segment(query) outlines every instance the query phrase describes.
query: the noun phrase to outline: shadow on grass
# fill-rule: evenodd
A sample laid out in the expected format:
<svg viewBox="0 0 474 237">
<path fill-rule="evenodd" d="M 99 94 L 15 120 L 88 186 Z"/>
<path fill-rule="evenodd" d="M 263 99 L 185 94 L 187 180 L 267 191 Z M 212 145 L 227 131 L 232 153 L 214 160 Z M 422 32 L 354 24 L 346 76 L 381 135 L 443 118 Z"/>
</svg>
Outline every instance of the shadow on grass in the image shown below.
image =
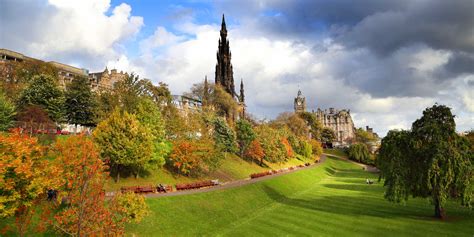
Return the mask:
<svg viewBox="0 0 474 237">
<path fill-rule="evenodd" d="M 276 202 L 289 206 L 311 210 L 343 215 L 353 216 L 355 217 L 363 215 L 381 218 L 394 218 L 423 219 L 428 217 L 432 213 L 427 210 L 425 217 L 412 208 L 408 208 L 401 206 L 393 205 L 382 199 L 374 197 L 360 196 L 325 196 L 313 199 L 301 199 L 288 197 L 282 194 L 270 187 L 264 185 L 263 189 L 268 196 Z M 327 185 L 328 188 L 344 189 L 351 190 L 364 191 L 356 188 L 356 185 Z M 370 193 L 377 193 L 381 191 L 366 190 Z"/>
</svg>

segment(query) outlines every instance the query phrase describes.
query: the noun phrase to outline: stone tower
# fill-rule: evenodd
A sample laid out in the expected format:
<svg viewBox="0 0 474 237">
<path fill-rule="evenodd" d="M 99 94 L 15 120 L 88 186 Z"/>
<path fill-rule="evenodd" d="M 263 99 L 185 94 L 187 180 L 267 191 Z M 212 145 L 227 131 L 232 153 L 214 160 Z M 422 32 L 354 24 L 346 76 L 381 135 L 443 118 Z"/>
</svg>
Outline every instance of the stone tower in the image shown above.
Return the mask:
<svg viewBox="0 0 474 237">
<path fill-rule="evenodd" d="M 220 33 L 220 38 L 218 42 L 217 62 L 215 74 L 215 84 L 222 86 L 224 90 L 230 94 L 234 98 L 238 96 L 235 92 L 233 74 L 233 68 L 231 62 L 231 54 L 229 44 L 227 37 L 227 32 L 224 15 L 222 17 L 222 21 Z"/>
<path fill-rule="evenodd" d="M 301 90 L 298 90 L 298 92 L 297 96 L 294 100 L 294 107 L 295 113 L 304 112 L 306 111 L 306 104 L 305 97 L 302 96 Z"/>
<path fill-rule="evenodd" d="M 245 101 L 244 88 L 243 79 L 241 79 L 240 90 L 240 95 L 238 99 L 239 103 L 238 102 L 240 109 L 240 118 L 245 118 L 246 108 Z"/>
</svg>

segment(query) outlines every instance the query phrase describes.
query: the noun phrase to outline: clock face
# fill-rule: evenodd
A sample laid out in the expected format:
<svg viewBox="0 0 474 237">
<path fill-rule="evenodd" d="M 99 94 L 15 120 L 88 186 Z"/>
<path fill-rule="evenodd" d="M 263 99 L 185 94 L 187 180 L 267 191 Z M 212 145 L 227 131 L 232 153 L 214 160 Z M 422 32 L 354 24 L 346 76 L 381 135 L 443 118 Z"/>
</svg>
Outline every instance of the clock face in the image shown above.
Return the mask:
<svg viewBox="0 0 474 237">
<path fill-rule="evenodd" d="M 297 105 L 301 105 L 303 103 L 301 101 L 297 101 Z"/>
</svg>

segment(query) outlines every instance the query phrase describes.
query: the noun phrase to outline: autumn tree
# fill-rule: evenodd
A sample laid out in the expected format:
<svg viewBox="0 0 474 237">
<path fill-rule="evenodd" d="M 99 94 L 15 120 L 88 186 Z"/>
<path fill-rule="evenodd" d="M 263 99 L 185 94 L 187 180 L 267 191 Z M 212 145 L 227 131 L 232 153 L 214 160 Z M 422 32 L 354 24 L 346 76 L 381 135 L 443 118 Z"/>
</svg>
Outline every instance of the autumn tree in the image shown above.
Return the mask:
<svg viewBox="0 0 474 237">
<path fill-rule="evenodd" d="M 84 77 L 78 77 L 73 79 L 71 83 L 67 85 L 67 89 L 65 93 L 65 107 L 66 119 L 70 124 L 88 126 L 95 124 L 96 101 L 90 87 L 88 78 Z"/>
<path fill-rule="evenodd" d="M 109 116 L 109 118 L 99 123 L 93 134 L 94 141 L 98 145 L 100 154 L 103 159 L 107 161 L 111 168 L 116 173 L 116 180 L 118 181 L 120 177 L 120 173 L 124 171 L 131 171 L 137 178 L 139 175 L 139 171 L 146 167 L 152 157 L 153 147 L 153 137 L 150 132 L 150 130 L 142 125 L 134 115 L 127 112 L 122 112 L 117 109 Z"/>
<path fill-rule="evenodd" d="M 14 104 L 7 99 L 3 92 L 0 91 L 0 131 L 6 131 L 14 125 L 14 118 L 16 114 L 16 109 Z"/>
<path fill-rule="evenodd" d="M 124 224 L 127 220 L 125 216 L 115 216 L 119 213 L 114 213 L 105 200 L 104 186 L 107 175 L 105 163 L 100 158 L 99 153 L 91 140 L 83 135 L 79 136 L 71 136 L 67 140 L 57 142 L 54 149 L 57 165 L 62 168 L 61 174 L 55 177 L 61 181 L 61 187 L 59 191 L 60 198 L 66 201 L 67 205 L 60 207 L 53 212 L 54 217 L 50 223 L 58 233 L 74 236 L 92 236 L 119 235 L 123 234 L 124 228 Z"/>
<path fill-rule="evenodd" d="M 311 137 L 312 139 L 321 140 L 321 133 L 323 128 L 321 124 L 314 113 L 306 112 L 301 112 L 297 113 L 297 115 L 304 120 L 309 128 L 310 128 L 309 131 L 311 133 Z"/>
<path fill-rule="evenodd" d="M 449 107 L 435 104 L 435 105 L 423 111 L 423 116 L 412 124 L 411 132 L 391 132 L 383 139 L 378 162 L 382 177 L 385 179 L 384 184 L 387 188 L 385 196 L 388 200 L 398 202 L 407 200 L 409 195 L 416 197 L 430 197 L 434 206 L 434 215 L 438 218 L 444 218 L 444 207 L 448 199 L 459 199 L 463 205 L 471 205 L 472 199 L 473 163 L 474 157 L 467 139 L 458 135 L 455 130 L 455 123 L 454 118 Z"/>
<path fill-rule="evenodd" d="M 312 154 L 317 157 L 321 156 L 322 152 L 323 154 L 323 149 L 321 143 L 315 140 L 316 139 L 311 139 L 310 142 L 312 149 Z"/>
<path fill-rule="evenodd" d="M 218 151 L 212 141 L 208 139 L 180 139 L 173 141 L 173 146 L 171 154 L 168 157 L 167 165 L 172 169 L 184 175 L 191 175 L 195 176 L 207 171 L 207 172 L 213 170 L 218 167 L 219 161 L 223 158 L 222 153 Z"/>
<path fill-rule="evenodd" d="M 248 148 L 245 152 L 245 157 L 246 157 L 257 162 L 261 167 L 263 164 L 263 162 L 265 155 L 264 151 L 258 139 L 254 139 L 250 144 Z"/>
<path fill-rule="evenodd" d="M 237 141 L 239 146 L 240 156 L 242 158 L 244 158 L 244 155 L 247 149 L 253 140 L 255 140 L 256 136 L 255 132 L 253 130 L 252 126 L 248 121 L 241 119 L 236 123 L 236 129 Z"/>
<path fill-rule="evenodd" d="M 55 124 L 49 117 L 46 111 L 43 110 L 41 106 L 35 105 L 30 105 L 21 109 L 17 115 L 16 119 L 19 123 L 19 124 L 27 133 L 31 134 L 40 129 L 50 129 L 55 128 Z"/>
<path fill-rule="evenodd" d="M 42 74 L 33 77 L 28 85 L 22 92 L 18 101 L 18 106 L 21 110 L 30 105 L 36 105 L 41 107 L 47 112 L 49 117 L 55 122 L 62 122 L 64 119 L 64 105 L 65 99 L 62 90 L 58 86 L 56 80 L 51 76 Z"/>
<path fill-rule="evenodd" d="M 19 131 L 9 134 L 0 133 L 0 219 L 13 216 L 16 218 L 15 224 L 17 232 L 22 237 L 27 230 L 34 212 L 35 205 L 46 190 L 50 186 L 54 183 L 52 177 L 56 177 L 55 169 L 51 167 L 49 162 L 45 156 L 43 148 L 37 143 L 37 139 L 33 137 L 29 137 L 19 133 Z"/>
<path fill-rule="evenodd" d="M 284 112 L 284 113 L 279 114 L 277 118 L 273 121 L 271 122 L 271 126 L 275 128 L 281 128 L 285 126 L 296 136 L 301 137 L 308 137 L 309 131 L 309 129 L 307 123 L 297 114 L 288 112 Z"/>
<path fill-rule="evenodd" d="M 282 142 L 282 137 L 279 131 L 270 127 L 267 125 L 261 125 L 256 127 L 255 131 L 262 147 L 264 151 L 265 155 L 264 159 L 270 162 L 274 163 L 279 162 L 283 162 L 287 157 L 287 151 L 284 144 Z"/>
</svg>

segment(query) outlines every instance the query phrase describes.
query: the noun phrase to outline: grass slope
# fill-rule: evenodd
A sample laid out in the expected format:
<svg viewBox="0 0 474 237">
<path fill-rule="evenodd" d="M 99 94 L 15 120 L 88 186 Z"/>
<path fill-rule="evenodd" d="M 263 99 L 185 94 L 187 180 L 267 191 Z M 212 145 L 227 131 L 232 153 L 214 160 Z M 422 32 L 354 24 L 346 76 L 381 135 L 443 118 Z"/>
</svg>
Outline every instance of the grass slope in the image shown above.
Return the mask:
<svg viewBox="0 0 474 237">
<path fill-rule="evenodd" d="M 204 235 L 219 236 L 223 235 L 236 236 L 273 236 L 278 235 L 315 236 L 471 236 L 474 232 L 474 213 L 450 202 L 447 207 L 448 220 L 442 222 L 431 218 L 434 209 L 426 199 L 410 199 L 406 205 L 393 204 L 383 199 L 383 188 L 381 184 L 365 185 L 366 177 L 376 179 L 375 175 L 363 171 L 360 167 L 345 161 L 329 157 L 324 164 L 318 167 L 293 173 L 257 183 L 236 188 L 184 196 L 179 196 L 151 199 L 146 200 L 153 212 L 141 224 L 128 226 L 127 231 L 129 235 L 144 236 L 189 236 Z"/>
<path fill-rule="evenodd" d="M 226 154 L 226 158 L 222 160 L 219 168 L 215 171 L 201 177 L 188 177 L 175 174 L 165 169 L 165 168 L 152 171 L 148 174 L 138 178 L 137 179 L 133 177 L 121 178 L 119 182 L 114 182 L 112 178 L 108 180 L 105 187 L 107 191 L 118 190 L 123 186 L 146 185 L 156 185 L 160 183 L 166 184 L 170 184 L 194 182 L 198 180 L 214 179 L 218 179 L 222 182 L 248 178 L 250 174 L 260 172 L 271 169 L 277 169 L 304 164 L 305 162 L 315 162 L 309 159 L 305 160 L 299 160 L 295 158 L 290 159 L 286 162 L 277 164 L 267 163 L 265 168 L 258 165 L 256 163 L 243 160 L 234 154 Z"/>
</svg>

